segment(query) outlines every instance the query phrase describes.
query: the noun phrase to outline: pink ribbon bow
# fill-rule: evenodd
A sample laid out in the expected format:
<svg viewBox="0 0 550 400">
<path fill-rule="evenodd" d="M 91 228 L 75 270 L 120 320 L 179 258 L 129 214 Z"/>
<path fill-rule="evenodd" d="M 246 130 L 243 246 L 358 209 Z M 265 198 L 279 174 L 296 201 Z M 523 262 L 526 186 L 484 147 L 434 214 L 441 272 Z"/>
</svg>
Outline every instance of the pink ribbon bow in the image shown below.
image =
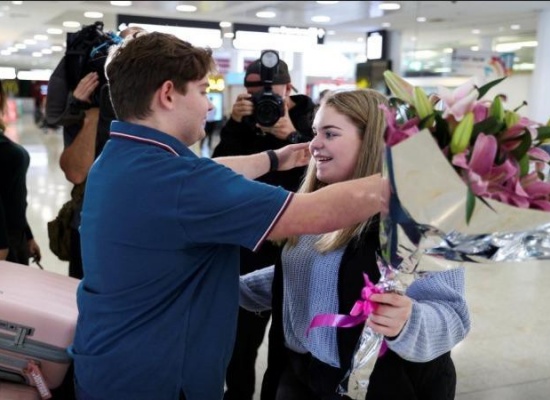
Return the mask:
<svg viewBox="0 0 550 400">
<path fill-rule="evenodd" d="M 382 290 L 370 281 L 367 274 L 363 273 L 365 285 L 361 291 L 361 299 L 356 301 L 349 315 L 337 314 L 319 314 L 314 317 L 306 333 L 306 337 L 312 328 L 323 326 L 328 326 L 346 328 L 352 327 L 364 322 L 368 317 L 376 308 L 377 304 L 369 299 L 371 295 L 377 293 L 382 293 Z M 383 355 L 386 349 L 386 343 L 383 341 L 379 354 L 379 356 Z"/>
</svg>

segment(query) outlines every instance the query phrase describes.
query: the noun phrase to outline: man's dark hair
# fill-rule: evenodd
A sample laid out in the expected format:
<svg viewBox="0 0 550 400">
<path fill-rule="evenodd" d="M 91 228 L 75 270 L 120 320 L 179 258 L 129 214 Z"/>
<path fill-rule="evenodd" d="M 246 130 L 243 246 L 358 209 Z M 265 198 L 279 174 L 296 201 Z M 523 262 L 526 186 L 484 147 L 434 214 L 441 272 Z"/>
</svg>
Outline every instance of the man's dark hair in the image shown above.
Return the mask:
<svg viewBox="0 0 550 400">
<path fill-rule="evenodd" d="M 150 115 L 151 111 L 149 107 L 154 93 L 164 82 L 171 80 L 179 92 L 185 95 L 187 82 L 203 79 L 208 73 L 215 71 L 215 66 L 211 49 L 195 47 L 171 34 L 154 32 L 141 35 L 124 43 L 115 49 L 106 68 L 106 73 L 109 84 L 111 98 L 114 109 L 119 120 L 126 120 L 130 118 L 137 118 L 142 119 Z"/>
</svg>

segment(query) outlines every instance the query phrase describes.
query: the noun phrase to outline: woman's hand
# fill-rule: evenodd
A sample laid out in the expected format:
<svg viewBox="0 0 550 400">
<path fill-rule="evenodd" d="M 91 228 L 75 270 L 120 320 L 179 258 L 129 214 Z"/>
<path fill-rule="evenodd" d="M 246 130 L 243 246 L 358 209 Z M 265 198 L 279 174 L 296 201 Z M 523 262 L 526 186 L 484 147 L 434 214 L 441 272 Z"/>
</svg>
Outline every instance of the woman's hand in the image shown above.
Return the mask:
<svg viewBox="0 0 550 400">
<path fill-rule="evenodd" d="M 367 324 L 375 332 L 390 338 L 398 336 L 411 315 L 413 302 L 408 296 L 395 293 L 371 294 L 370 300 L 378 304 L 374 311 L 370 314 L 367 320 Z"/>
</svg>

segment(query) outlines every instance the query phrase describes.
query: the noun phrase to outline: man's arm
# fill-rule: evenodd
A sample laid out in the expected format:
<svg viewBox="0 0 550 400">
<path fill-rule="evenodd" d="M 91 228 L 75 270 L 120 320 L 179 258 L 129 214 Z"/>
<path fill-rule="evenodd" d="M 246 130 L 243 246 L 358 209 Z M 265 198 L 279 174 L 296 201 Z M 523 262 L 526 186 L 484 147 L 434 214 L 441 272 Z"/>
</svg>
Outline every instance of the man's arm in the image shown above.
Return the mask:
<svg viewBox="0 0 550 400">
<path fill-rule="evenodd" d="M 81 129 L 72 143 L 63 150 L 60 159 L 60 166 L 64 173 L 68 181 L 74 184 L 82 183 L 86 178 L 89 170 L 95 158 L 95 151 L 99 108 L 92 108 L 86 111 L 86 115 Z"/>
<path fill-rule="evenodd" d="M 329 185 L 312 193 L 301 193 L 295 194 L 268 236 L 269 239 L 278 240 L 291 236 L 305 234 L 319 234 L 336 230 L 362 222 L 380 212 L 386 207 L 389 190 L 387 181 L 378 174 L 372 176 Z"/>
<path fill-rule="evenodd" d="M 289 145 L 273 151 L 276 157 L 276 161 L 271 159 L 267 152 L 264 152 L 246 156 L 235 156 L 214 158 L 213 160 L 217 162 L 250 179 L 254 179 L 267 173 L 273 170 L 277 170 L 282 171 L 307 165 L 310 159 L 310 154 L 308 150 L 308 143 L 299 143 L 301 144 Z"/>
</svg>

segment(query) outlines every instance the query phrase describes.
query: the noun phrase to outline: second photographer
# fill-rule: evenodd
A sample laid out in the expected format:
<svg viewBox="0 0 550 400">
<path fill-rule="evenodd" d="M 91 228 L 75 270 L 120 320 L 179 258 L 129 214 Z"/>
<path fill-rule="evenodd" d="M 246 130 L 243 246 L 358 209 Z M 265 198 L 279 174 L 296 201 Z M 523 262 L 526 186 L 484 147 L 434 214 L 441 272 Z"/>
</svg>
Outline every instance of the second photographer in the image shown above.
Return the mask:
<svg viewBox="0 0 550 400">
<path fill-rule="evenodd" d="M 291 95 L 293 88 L 287 64 L 278 58 L 277 53 L 270 50 L 261 53 L 273 52 L 277 57 L 263 57 L 267 66 L 259 59 L 249 65 L 245 73 L 244 84 L 246 92 L 239 94 L 232 108 L 231 116 L 220 132 L 220 142 L 213 152 L 213 157 L 236 155 L 247 155 L 271 149 L 277 149 L 290 143 L 307 142 L 314 136 L 311 127 L 315 105 L 309 96 L 302 95 Z M 270 312 L 252 313 L 241 308 L 239 311 L 236 341 L 232 357 L 227 370 L 225 400 L 252 400 L 255 388 L 255 375 L 255 365 L 258 349 L 261 345 L 270 316 Z M 256 253 L 241 247 L 240 273 L 244 274 L 275 263 L 281 248 L 267 240 Z M 282 172 L 270 172 L 256 180 L 293 191 L 298 189 L 305 171 L 304 167 Z M 261 126 L 257 121 L 274 122 L 271 126 Z"/>
</svg>

